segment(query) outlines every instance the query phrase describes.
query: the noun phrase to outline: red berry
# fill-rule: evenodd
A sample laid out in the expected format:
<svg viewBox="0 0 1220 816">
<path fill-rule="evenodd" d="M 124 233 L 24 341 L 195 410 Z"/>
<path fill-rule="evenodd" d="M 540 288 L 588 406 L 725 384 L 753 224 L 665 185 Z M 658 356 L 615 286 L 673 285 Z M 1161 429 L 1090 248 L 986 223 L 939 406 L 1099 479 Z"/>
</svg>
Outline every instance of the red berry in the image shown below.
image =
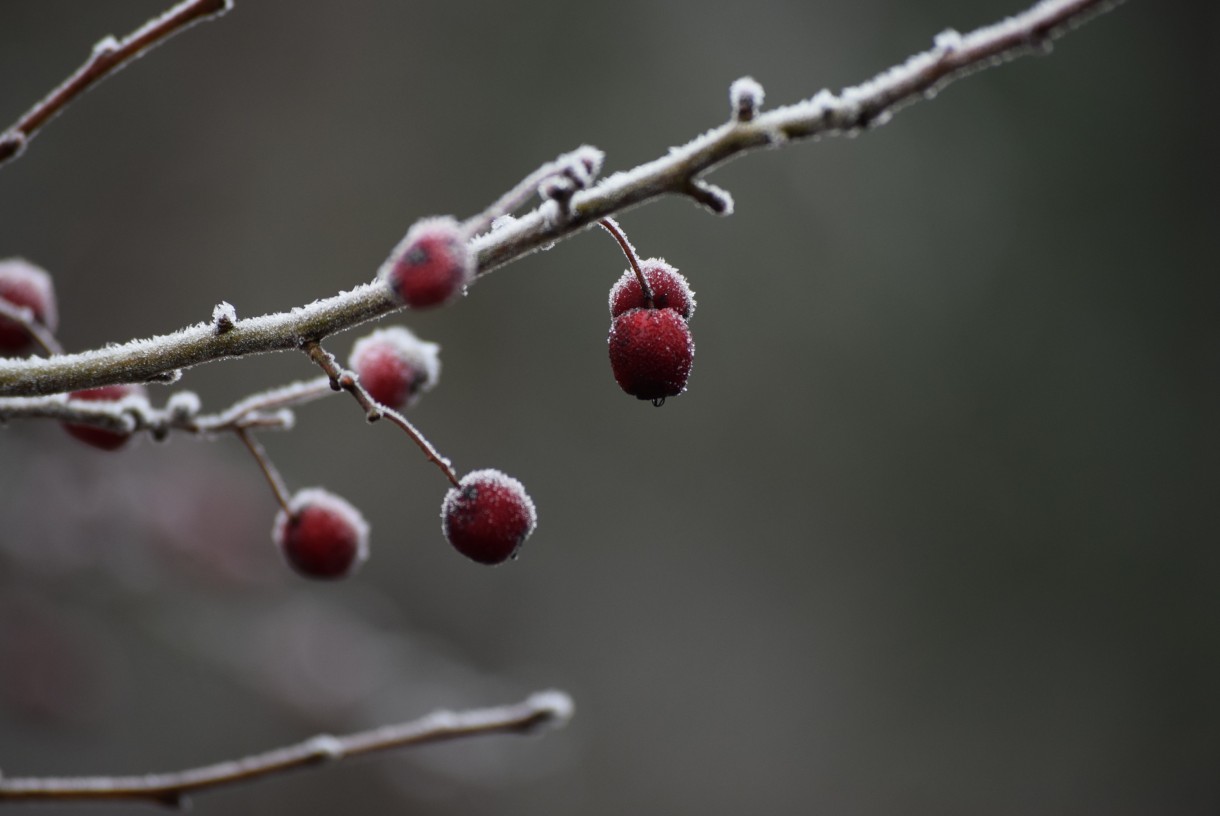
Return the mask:
<svg viewBox="0 0 1220 816">
<path fill-rule="evenodd" d="M 421 220 L 412 226 L 403 240 L 392 253 L 381 274 L 399 300 L 411 308 L 423 308 L 441 305 L 461 295 L 474 276 L 475 260 L 459 224 L 449 216 Z"/>
<path fill-rule="evenodd" d="M 449 542 L 462 554 L 479 563 L 498 564 L 514 556 L 536 526 L 536 509 L 521 482 L 494 469 L 472 471 L 460 480 L 459 486 L 448 490 L 442 505 L 442 529 Z"/>
<path fill-rule="evenodd" d="M 374 400 L 396 410 L 402 410 L 415 402 L 422 393 L 431 389 L 438 382 L 440 367 L 437 344 L 420 340 L 408 329 L 396 326 L 377 330 L 355 342 L 348 364 L 356 373 L 362 385 Z"/>
<path fill-rule="evenodd" d="M 57 327 L 57 307 L 51 278 L 45 271 L 22 259 L 15 258 L 0 261 L 0 298 L 12 306 L 29 308 L 35 321 L 53 333 Z M 33 345 L 33 339 L 23 326 L 7 318 L 0 317 L 0 356 L 20 356 L 28 353 Z"/>
<path fill-rule="evenodd" d="M 694 295 L 686 278 L 662 259 L 647 259 L 639 263 L 653 295 L 652 308 L 666 308 L 675 310 L 684 319 L 689 320 L 695 309 Z M 609 299 L 611 317 L 617 317 L 634 308 L 643 308 L 647 306 L 638 278 L 632 269 L 627 269 L 611 289 Z"/>
<path fill-rule="evenodd" d="M 608 339 L 609 355 L 614 378 L 625 392 L 640 399 L 652 400 L 658 404 L 667 397 L 676 396 L 685 390 L 692 365 L 695 348 L 689 327 L 677 311 L 667 308 L 633 309 L 613 319 Z"/>
<path fill-rule="evenodd" d="M 125 445 L 132 435 L 89 425 L 70 423 L 63 423 L 64 429 L 71 435 L 79 440 L 99 449 L 109 451 L 117 450 Z M 73 400 L 108 402 L 118 402 L 129 398 L 141 400 L 146 400 L 146 388 L 141 384 L 121 384 L 71 392 L 68 397 Z"/>
<path fill-rule="evenodd" d="M 289 503 L 291 515 L 282 509 L 277 513 L 272 533 L 274 542 L 290 565 L 299 573 L 307 577 L 321 579 L 338 579 L 352 574 L 367 558 L 369 528 L 360 512 L 346 500 L 322 488 L 308 488 L 297 492 Z"/>
</svg>

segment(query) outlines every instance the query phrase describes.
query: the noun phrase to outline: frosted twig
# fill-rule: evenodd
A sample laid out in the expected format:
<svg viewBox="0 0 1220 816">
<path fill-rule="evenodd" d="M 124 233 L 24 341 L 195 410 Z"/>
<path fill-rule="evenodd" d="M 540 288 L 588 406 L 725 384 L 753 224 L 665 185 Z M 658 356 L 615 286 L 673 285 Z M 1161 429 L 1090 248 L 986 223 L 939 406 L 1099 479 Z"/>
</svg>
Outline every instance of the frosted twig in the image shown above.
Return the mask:
<svg viewBox="0 0 1220 816">
<path fill-rule="evenodd" d="M 183 0 L 156 18 L 152 19 L 120 41 L 109 35 L 98 42 L 86 62 L 64 82 L 28 111 L 12 126 L 0 136 L 0 165 L 20 154 L 39 129 L 59 113 L 72 101 L 98 82 L 173 35 L 200 21 L 222 15 L 232 7 L 232 0 Z"/>
<path fill-rule="evenodd" d="M 121 403 L 75 400 L 64 394 L 35 397 L 0 397 L 0 422 L 16 419 L 45 418 L 125 433 L 148 431 L 158 438 L 164 438 L 171 430 L 201 435 L 215 435 L 241 429 L 289 429 L 293 423 L 293 414 L 285 408 L 306 403 L 333 394 L 326 376 L 311 380 L 293 383 L 247 396 L 223 411 L 211 414 L 201 414 L 197 395 L 184 391 L 171 395 L 164 408 L 155 408 L 143 400 L 133 400 Z"/>
<path fill-rule="evenodd" d="M 1019 15 L 964 35 L 941 34 L 932 47 L 862 84 L 834 93 L 824 90 L 808 100 L 756 114 L 749 122 L 729 121 L 650 162 L 606 178 L 571 197 L 568 218 L 547 218 L 555 205 L 551 201 L 472 241 L 480 276 L 572 235 L 597 221 L 665 195 L 686 195 L 711 208 L 730 206 L 731 198 L 703 183 L 699 176 L 742 154 L 826 135 L 854 132 L 883 123 L 899 108 L 933 93 L 956 78 L 974 70 L 1025 54 L 1041 52 L 1051 39 L 1068 28 L 1118 4 L 1122 0 L 1043 0 Z M 236 321 L 232 329 L 219 335 L 209 322 L 168 335 L 71 355 L 60 355 L 47 359 L 0 360 L 0 395 L 37 395 L 124 382 L 147 381 L 171 371 L 225 358 L 301 348 L 306 340 L 318 340 L 402 308 L 382 282 L 374 282 L 291 311 Z"/>
<path fill-rule="evenodd" d="M 572 715 L 572 702 L 568 695 L 558 690 L 537 693 L 517 704 L 458 712 L 439 711 L 416 720 L 341 736 L 319 735 L 303 742 L 236 760 L 176 772 L 130 776 L 30 778 L 0 777 L 0 801 L 141 800 L 172 807 L 183 807 L 189 795 L 217 788 L 261 779 L 289 771 L 386 751 L 470 737 L 502 733 L 528 734 L 547 726 L 563 726 Z"/>
<path fill-rule="evenodd" d="M 384 417 L 405 432 L 411 440 L 423 453 L 428 461 L 436 465 L 453 486 L 459 486 L 459 480 L 450 463 L 414 425 L 399 412 L 375 400 L 360 383 L 357 375 L 339 365 L 333 355 L 326 351 L 316 342 L 309 342 L 302 347 L 313 362 L 326 372 L 331 389 L 348 391 L 364 411 L 369 422 L 374 422 Z"/>
<path fill-rule="evenodd" d="M 472 237 L 487 230 L 497 218 L 512 213 L 530 200 L 545 182 L 558 179 L 572 192 L 590 187 L 600 170 L 605 156 L 602 151 L 587 145 L 559 157 L 554 161 L 543 165 L 531 173 L 480 214 L 469 219 L 462 226 L 468 236 Z"/>
</svg>

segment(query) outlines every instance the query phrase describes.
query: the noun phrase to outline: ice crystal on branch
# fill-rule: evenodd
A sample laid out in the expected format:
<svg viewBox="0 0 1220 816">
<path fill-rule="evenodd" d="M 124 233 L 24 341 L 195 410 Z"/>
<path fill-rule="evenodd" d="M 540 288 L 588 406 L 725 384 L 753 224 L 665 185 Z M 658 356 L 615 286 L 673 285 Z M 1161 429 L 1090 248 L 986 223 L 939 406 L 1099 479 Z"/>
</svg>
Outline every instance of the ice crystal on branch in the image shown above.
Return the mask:
<svg viewBox="0 0 1220 816">
<path fill-rule="evenodd" d="M 761 108 L 765 95 L 763 87 L 751 77 L 742 77 L 732 83 L 729 90 L 731 110 L 734 121 L 748 122 L 753 120 Z"/>
</svg>

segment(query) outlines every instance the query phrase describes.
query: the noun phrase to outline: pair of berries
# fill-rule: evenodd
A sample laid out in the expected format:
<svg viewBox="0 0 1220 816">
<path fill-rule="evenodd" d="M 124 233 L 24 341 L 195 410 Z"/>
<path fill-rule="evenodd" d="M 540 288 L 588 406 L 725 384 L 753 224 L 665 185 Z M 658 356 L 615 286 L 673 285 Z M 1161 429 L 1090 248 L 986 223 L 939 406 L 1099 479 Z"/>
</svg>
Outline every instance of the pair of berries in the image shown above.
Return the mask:
<svg viewBox="0 0 1220 816">
<path fill-rule="evenodd" d="M 441 511 L 443 533 L 458 552 L 480 563 L 497 564 L 512 558 L 536 525 L 536 510 L 522 483 L 496 470 L 487 469 L 469 473 L 445 495 Z M 299 491 L 276 516 L 272 538 L 289 564 L 304 576 L 322 579 L 342 578 L 353 573 L 368 556 L 368 527 L 357 509 L 345 500 L 318 487 Z M 384 407 L 403 411 L 438 382 L 440 366 L 437 344 L 422 341 L 404 327 L 378 329 L 355 343 L 348 363 L 369 396 Z"/>
<path fill-rule="evenodd" d="M 684 392 L 690 374 L 695 349 L 688 322 L 695 309 L 694 295 L 685 277 L 662 259 L 638 260 L 623 236 L 620 243 L 632 264 L 611 289 L 609 299 L 612 322 L 608 338 L 609 358 L 615 380 L 626 393 L 659 406 L 668 398 Z M 618 239 L 622 236 L 615 225 L 606 227 Z M 640 280 L 648 282 L 646 289 Z"/>
<path fill-rule="evenodd" d="M 479 563 L 498 564 L 513 557 L 536 525 L 536 511 L 532 501 L 519 481 L 493 469 L 472 471 L 445 495 L 441 510 L 442 529 L 447 539 L 458 552 Z M 276 516 L 272 534 L 273 540 L 289 564 L 303 576 L 320 579 L 338 579 L 352 574 L 367 559 L 369 527 L 358 510 L 344 499 L 321 488 L 309 488 L 298 492 Z"/>
</svg>

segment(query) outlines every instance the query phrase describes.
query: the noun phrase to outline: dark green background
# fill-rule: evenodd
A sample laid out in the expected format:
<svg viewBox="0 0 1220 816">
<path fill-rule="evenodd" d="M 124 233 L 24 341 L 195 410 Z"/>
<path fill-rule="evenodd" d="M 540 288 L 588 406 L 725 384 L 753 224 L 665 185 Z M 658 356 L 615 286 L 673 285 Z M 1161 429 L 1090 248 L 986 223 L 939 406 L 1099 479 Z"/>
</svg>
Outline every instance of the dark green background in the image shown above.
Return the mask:
<svg viewBox="0 0 1220 816">
<path fill-rule="evenodd" d="M 1197 4 L 1130 2 L 1057 43 L 1054 53 L 970 77 L 871 133 L 746 157 L 712 177 L 735 194 L 738 214 L 721 220 L 673 199 L 621 218 L 641 253 L 664 256 L 690 276 L 700 301 L 692 326 L 698 349 L 689 392 L 658 411 L 619 392 L 605 360 L 606 292 L 625 264 L 606 236 L 588 233 L 489 276 L 456 306 L 405 320 L 444 348 L 442 384 L 412 416 L 461 470 L 495 465 L 524 480 L 540 508 L 540 527 L 515 564 L 486 570 L 452 553 L 437 528 L 444 481 L 391 426 L 366 427 L 348 399 L 302 408 L 295 432 L 264 438 L 293 487 L 324 484 L 362 507 L 373 526 L 372 561 L 343 585 L 310 585 L 284 569 L 268 540 L 274 504 L 236 440 L 142 442 L 116 456 L 83 449 L 51 425 L 18 424 L 0 433 L 0 763 L 6 775 L 163 771 L 451 707 L 504 703 L 551 685 L 573 693 L 578 714 L 568 730 L 537 739 L 497 738 L 366 761 L 197 798 L 195 813 L 660 814 L 1214 814 L 1220 805 L 1220 473 L 1216 170 L 1217 13 Z M 472 214 L 541 162 L 585 142 L 606 150 L 608 172 L 649 160 L 724 120 L 729 82 L 751 73 L 776 105 L 863 80 L 925 46 L 946 26 L 967 30 L 1018 10 L 1022 0 L 438 3 L 240 0 L 231 16 L 189 31 L 82 98 L 0 173 L 0 256 L 25 255 L 55 274 L 66 346 L 76 350 L 203 321 L 221 299 L 245 316 L 286 309 L 367 280 L 414 218 L 437 213 Z M 0 6 L 0 120 L 7 124 L 69 73 L 103 34 L 128 32 L 164 3 L 6 0 Z M 191 370 L 181 383 L 216 408 L 252 390 L 313 374 L 304 357 L 281 355 Z M 355 332 L 329 344 L 346 355 Z"/>
</svg>

